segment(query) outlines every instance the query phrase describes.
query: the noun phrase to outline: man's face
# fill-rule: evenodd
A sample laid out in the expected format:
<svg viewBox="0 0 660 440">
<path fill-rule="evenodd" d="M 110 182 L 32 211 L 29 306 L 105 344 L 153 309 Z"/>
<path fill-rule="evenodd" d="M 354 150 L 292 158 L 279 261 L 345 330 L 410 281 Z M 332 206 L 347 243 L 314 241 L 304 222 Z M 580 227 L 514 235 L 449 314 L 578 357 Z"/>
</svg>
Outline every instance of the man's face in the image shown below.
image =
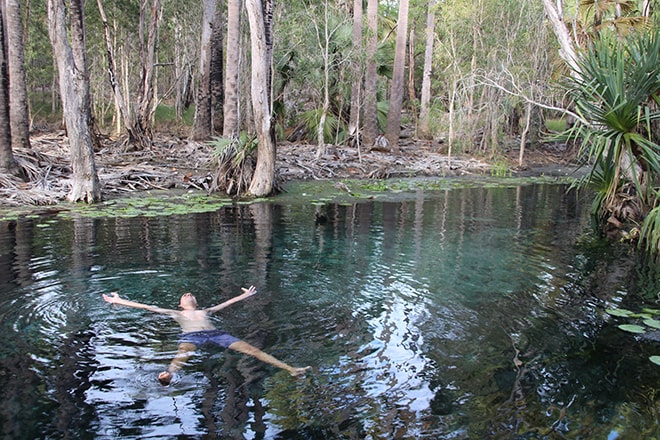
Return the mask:
<svg viewBox="0 0 660 440">
<path fill-rule="evenodd" d="M 182 309 L 191 308 L 195 308 L 197 307 L 197 303 L 196 299 L 194 295 L 190 293 L 184 293 L 181 298 L 179 307 L 184 308 Z"/>
</svg>

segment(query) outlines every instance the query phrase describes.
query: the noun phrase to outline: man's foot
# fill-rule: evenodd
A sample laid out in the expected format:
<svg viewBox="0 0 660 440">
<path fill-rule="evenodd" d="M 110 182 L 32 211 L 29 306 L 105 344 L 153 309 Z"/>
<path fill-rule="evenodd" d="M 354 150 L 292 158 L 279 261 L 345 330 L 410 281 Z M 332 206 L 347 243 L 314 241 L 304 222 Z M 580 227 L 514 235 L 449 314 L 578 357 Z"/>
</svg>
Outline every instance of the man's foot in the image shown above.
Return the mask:
<svg viewBox="0 0 660 440">
<path fill-rule="evenodd" d="M 298 368 L 294 368 L 291 370 L 289 372 L 291 376 L 296 377 L 303 376 L 309 370 L 311 370 L 311 366 L 306 366 L 308 367 Z"/>
<path fill-rule="evenodd" d="M 171 372 L 166 371 L 164 371 L 158 374 L 158 381 L 162 384 L 160 385 L 166 386 L 170 384 L 172 380 L 173 376 Z"/>
</svg>

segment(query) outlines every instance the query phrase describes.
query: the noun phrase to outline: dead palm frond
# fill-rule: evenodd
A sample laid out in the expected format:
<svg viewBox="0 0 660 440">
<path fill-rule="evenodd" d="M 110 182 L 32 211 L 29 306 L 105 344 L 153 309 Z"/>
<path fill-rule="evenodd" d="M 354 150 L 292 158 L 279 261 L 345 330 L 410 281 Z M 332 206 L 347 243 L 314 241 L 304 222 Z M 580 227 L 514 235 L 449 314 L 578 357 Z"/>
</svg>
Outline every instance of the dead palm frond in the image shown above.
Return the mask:
<svg viewBox="0 0 660 440">
<path fill-rule="evenodd" d="M 239 196 L 247 191 L 253 176 L 256 163 L 254 155 L 257 145 L 256 137 L 251 137 L 244 133 L 242 133 L 236 138 L 229 139 L 225 138 L 215 138 L 209 143 L 215 148 L 213 162 L 212 179 L 209 190 L 211 192 L 223 191 L 232 196 Z"/>
</svg>

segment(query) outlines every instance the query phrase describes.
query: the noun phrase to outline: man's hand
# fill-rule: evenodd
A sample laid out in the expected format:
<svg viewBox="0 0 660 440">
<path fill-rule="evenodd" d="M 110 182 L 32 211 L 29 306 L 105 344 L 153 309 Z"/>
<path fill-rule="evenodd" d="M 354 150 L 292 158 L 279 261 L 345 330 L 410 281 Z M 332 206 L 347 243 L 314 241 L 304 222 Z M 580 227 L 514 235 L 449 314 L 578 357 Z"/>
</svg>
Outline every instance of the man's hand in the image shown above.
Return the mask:
<svg viewBox="0 0 660 440">
<path fill-rule="evenodd" d="M 110 292 L 110 296 L 105 294 L 102 295 L 104 300 L 109 303 L 113 304 L 118 303 L 121 299 L 119 296 L 117 292 Z"/>
<path fill-rule="evenodd" d="M 246 297 L 245 298 L 255 295 L 257 292 L 256 287 L 254 286 L 250 286 L 248 289 L 244 288 L 242 288 L 243 293 L 244 292 L 242 296 Z"/>
</svg>

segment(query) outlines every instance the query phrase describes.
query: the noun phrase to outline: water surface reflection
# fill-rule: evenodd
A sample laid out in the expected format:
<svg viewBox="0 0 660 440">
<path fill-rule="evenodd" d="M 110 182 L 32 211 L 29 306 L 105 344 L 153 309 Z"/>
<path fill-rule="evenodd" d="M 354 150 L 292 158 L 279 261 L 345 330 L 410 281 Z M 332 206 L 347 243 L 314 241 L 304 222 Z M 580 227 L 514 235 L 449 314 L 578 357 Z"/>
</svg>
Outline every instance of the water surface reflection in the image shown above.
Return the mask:
<svg viewBox="0 0 660 440">
<path fill-rule="evenodd" d="M 6 342 L 0 350 L 0 387 L 8 402 L 0 408 L 3 436 L 14 438 L 203 438 L 216 435 L 223 438 L 548 438 L 554 435 L 570 438 L 658 435 L 657 368 L 645 359 L 658 345 L 622 334 L 601 310 L 636 294 L 624 270 L 614 272 L 607 253 L 577 244 L 588 221 L 584 204 L 560 185 L 494 189 L 481 188 L 417 194 L 397 201 L 324 206 L 260 204 L 228 207 L 213 213 L 155 218 L 63 220 L 55 217 L 23 220 L 0 230 L 0 315 Z M 154 378 L 176 351 L 178 327 L 166 317 L 104 304 L 100 294 L 116 290 L 139 302 L 175 307 L 182 292 L 193 291 L 204 307 L 222 302 L 252 283 L 261 293 L 220 313 L 215 324 L 293 365 L 314 365 L 314 372 L 300 380 L 237 353 L 211 349 L 193 358 L 173 385 L 162 388 Z"/>
</svg>

